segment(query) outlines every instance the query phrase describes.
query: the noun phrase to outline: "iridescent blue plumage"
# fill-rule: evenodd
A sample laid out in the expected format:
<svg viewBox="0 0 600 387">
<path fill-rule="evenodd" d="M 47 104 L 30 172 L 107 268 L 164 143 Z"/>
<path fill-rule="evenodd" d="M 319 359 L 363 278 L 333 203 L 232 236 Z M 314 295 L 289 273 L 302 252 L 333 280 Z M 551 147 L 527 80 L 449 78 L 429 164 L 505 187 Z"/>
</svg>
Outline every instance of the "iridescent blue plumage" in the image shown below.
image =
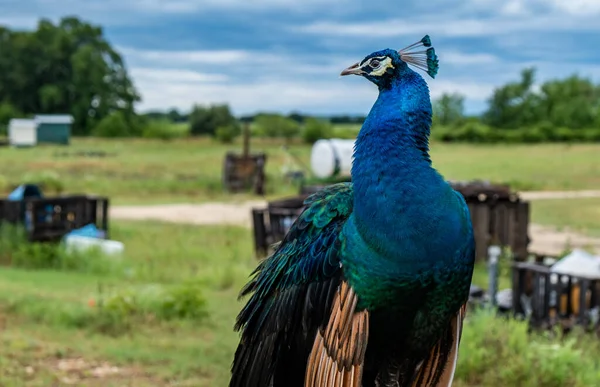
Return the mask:
<svg viewBox="0 0 600 387">
<path fill-rule="evenodd" d="M 474 242 L 468 209 L 462 196 L 453 190 L 431 165 L 428 142 L 431 120 L 431 106 L 427 83 L 402 60 L 408 52 L 388 49 L 376 52 L 341 73 L 362 75 L 378 86 L 379 94 L 356 140 L 351 183 L 333 185 L 307 199 L 305 209 L 271 257 L 261 263 L 241 295 L 253 294 L 238 316 L 236 328 L 243 331 L 232 369 L 231 387 L 270 386 L 425 386 L 451 383 L 474 262 Z M 437 58 L 427 52 L 421 57 L 412 52 L 409 64 L 431 62 L 424 71 L 437 72 Z M 418 45 L 431 46 L 427 35 Z"/>
</svg>

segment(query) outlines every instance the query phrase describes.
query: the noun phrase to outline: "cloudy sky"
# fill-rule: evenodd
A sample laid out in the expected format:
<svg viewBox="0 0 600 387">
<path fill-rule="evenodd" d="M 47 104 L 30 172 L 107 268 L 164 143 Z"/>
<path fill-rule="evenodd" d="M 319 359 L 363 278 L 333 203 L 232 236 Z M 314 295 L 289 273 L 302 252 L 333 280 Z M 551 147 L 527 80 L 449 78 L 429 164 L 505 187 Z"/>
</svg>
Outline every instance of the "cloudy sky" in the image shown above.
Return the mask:
<svg viewBox="0 0 600 387">
<path fill-rule="evenodd" d="M 538 81 L 578 73 L 600 82 L 600 0 L 378 0 L 17 0 L 0 0 L 0 23 L 16 28 L 33 28 L 41 16 L 55 20 L 64 15 L 76 15 L 105 27 L 107 37 L 123 55 L 135 83 L 144 98 L 139 110 L 172 107 L 188 110 L 193 103 L 229 102 L 236 115 L 259 111 L 302 112 L 318 114 L 366 114 L 376 97 L 375 87 L 360 77 L 338 77 L 341 70 L 373 51 L 384 48 L 402 48 L 429 33 L 440 58 L 440 71 L 435 81 L 426 76 L 434 99 L 445 91 L 465 94 L 467 111 L 474 114 L 485 108 L 487 99 L 495 86 L 517 78 L 521 68 L 533 65 L 538 68 Z"/>
</svg>

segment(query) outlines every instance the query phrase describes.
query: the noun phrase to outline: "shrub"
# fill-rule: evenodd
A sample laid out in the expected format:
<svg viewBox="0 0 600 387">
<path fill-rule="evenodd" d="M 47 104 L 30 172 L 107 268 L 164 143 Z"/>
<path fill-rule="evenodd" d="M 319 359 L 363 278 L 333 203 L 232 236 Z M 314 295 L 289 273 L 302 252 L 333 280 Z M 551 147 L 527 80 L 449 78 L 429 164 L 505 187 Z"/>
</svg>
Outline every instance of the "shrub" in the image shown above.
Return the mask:
<svg viewBox="0 0 600 387">
<path fill-rule="evenodd" d="M 3 223 L 0 226 L 0 264 L 25 269 L 48 269 L 83 272 L 98 274 L 105 274 L 122 269 L 120 262 L 113 258 L 102 255 L 100 251 L 91 249 L 84 252 L 67 252 L 62 244 L 28 242 L 25 232 L 24 227 Z"/>
<path fill-rule="evenodd" d="M 43 192 L 51 192 L 61 194 L 64 190 L 64 184 L 59 174 L 54 171 L 47 170 L 45 171 L 40 171 L 30 172 L 23 175 L 19 184 L 34 184 L 38 185 Z"/>
<path fill-rule="evenodd" d="M 240 135 L 240 129 L 239 125 L 235 124 L 230 124 L 225 126 L 221 126 L 216 129 L 215 136 L 220 142 L 225 143 L 232 143 L 235 138 Z"/>
<path fill-rule="evenodd" d="M 302 132 L 303 142 L 311 144 L 320 139 L 328 139 L 332 137 L 333 133 L 333 129 L 330 123 L 326 121 L 320 120 L 313 118 L 309 118 L 306 122 Z"/>
<path fill-rule="evenodd" d="M 544 121 L 535 126 L 518 128 L 496 128 L 487 126 L 475 121 L 470 121 L 457 127 L 445 127 L 436 125 L 432 129 L 432 138 L 444 142 L 488 143 L 531 143 L 554 142 L 593 142 L 600 141 L 600 128 L 576 129 L 557 127 L 546 121 Z"/>
<path fill-rule="evenodd" d="M 177 130 L 172 123 L 166 120 L 151 120 L 144 126 L 143 133 L 143 138 L 150 138 L 154 139 L 169 140 L 181 137 L 186 133 Z"/>
<path fill-rule="evenodd" d="M 288 118 L 275 114 L 261 114 L 256 117 L 255 124 L 258 128 L 259 132 L 264 134 L 265 136 L 274 138 L 281 137 L 288 139 L 298 135 L 300 132 L 300 128 L 297 122 Z"/>
<path fill-rule="evenodd" d="M 206 135 L 215 136 L 217 128 L 237 124 L 235 117 L 232 114 L 228 105 L 214 105 L 209 107 L 201 106 L 194 106 L 189 118 L 191 129 L 191 134 L 195 136 L 200 135 Z"/>
<path fill-rule="evenodd" d="M 130 136 L 130 128 L 125 116 L 123 112 L 119 111 L 116 111 L 103 118 L 92 130 L 92 135 L 98 137 L 106 137 L 110 138 L 119 137 L 126 137 Z"/>
<path fill-rule="evenodd" d="M 528 333 L 528 322 L 496 317 L 493 313 L 482 310 L 470 310 L 465 321 L 456 373 L 457 387 L 466 386 L 511 386 L 532 387 L 587 386 L 596 385 L 600 377 L 600 370 L 596 360 L 600 346 L 597 340 L 590 340 L 590 336 L 575 332 L 565 339 L 554 338 L 546 333 Z"/>
</svg>

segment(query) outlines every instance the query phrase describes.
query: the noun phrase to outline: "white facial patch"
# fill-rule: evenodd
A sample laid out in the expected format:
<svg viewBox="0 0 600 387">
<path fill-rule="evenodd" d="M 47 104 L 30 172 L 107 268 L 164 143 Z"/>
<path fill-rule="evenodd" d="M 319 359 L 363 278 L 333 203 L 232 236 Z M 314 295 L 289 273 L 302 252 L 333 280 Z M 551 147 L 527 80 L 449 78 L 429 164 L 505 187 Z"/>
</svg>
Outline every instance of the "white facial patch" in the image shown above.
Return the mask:
<svg viewBox="0 0 600 387">
<path fill-rule="evenodd" d="M 370 75 L 375 76 L 381 76 L 386 73 L 388 68 L 394 68 L 391 57 L 384 56 L 382 57 L 374 57 L 361 66 L 362 69 Z"/>
</svg>

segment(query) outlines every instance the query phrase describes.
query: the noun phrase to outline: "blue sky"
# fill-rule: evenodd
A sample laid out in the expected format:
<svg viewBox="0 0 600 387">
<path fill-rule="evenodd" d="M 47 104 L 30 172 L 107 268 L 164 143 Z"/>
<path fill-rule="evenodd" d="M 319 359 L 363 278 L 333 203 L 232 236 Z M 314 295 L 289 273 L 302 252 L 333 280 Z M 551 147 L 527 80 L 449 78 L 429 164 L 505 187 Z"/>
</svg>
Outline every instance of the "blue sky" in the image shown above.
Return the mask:
<svg viewBox="0 0 600 387">
<path fill-rule="evenodd" d="M 431 0 L 427 1 L 405 0 L 163 0 L 0 0 L 0 23 L 16 28 L 33 28 L 41 16 L 56 20 L 61 16 L 74 15 L 104 26 L 108 39 L 123 55 L 131 75 L 143 98 L 139 110 L 174 107 L 187 111 L 193 103 L 228 102 L 237 115 L 259 111 L 300 112 L 316 114 L 366 114 L 377 96 L 375 86 L 358 77 L 338 77 L 341 70 L 373 51 L 388 47 L 400 49 L 429 33 L 440 58 L 440 71 L 435 81 L 427 77 L 433 99 L 444 92 L 459 92 L 465 95 L 467 112 L 477 113 L 484 109 L 494 87 L 517 78 L 522 68 L 535 64 L 538 70 L 538 82 L 575 73 L 600 81 L 600 0 Z"/>
</svg>

